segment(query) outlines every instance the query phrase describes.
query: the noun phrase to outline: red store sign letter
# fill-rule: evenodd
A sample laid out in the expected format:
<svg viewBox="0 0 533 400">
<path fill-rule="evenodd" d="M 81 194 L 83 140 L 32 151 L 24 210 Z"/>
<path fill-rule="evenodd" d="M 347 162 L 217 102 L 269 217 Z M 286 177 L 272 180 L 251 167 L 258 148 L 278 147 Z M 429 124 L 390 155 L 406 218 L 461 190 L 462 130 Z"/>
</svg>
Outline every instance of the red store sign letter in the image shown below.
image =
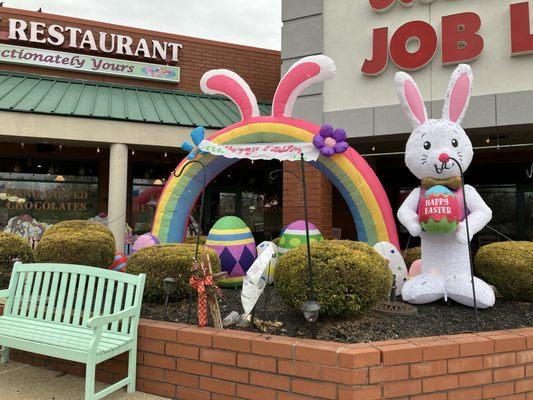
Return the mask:
<svg viewBox="0 0 533 400">
<path fill-rule="evenodd" d="M 511 33 L 511 54 L 514 56 L 528 54 L 533 52 L 533 36 L 531 33 L 530 21 L 529 2 L 524 2 L 510 5 Z"/>
<path fill-rule="evenodd" d="M 484 39 L 477 33 L 481 27 L 481 19 L 477 14 L 470 12 L 446 16 L 442 17 L 442 63 L 445 65 L 452 64 L 456 64 L 460 62 L 468 62 L 473 60 L 480 56 L 484 47 Z"/>
<path fill-rule="evenodd" d="M 436 53 L 437 47 L 437 34 L 431 25 L 423 21 L 413 21 L 403 25 L 392 35 L 390 46 L 390 56 L 395 65 L 402 69 L 409 70 L 417 70 L 422 68 L 430 62 Z M 413 41 L 418 41 L 418 49 L 412 53 L 408 49 L 408 44 Z"/>
</svg>

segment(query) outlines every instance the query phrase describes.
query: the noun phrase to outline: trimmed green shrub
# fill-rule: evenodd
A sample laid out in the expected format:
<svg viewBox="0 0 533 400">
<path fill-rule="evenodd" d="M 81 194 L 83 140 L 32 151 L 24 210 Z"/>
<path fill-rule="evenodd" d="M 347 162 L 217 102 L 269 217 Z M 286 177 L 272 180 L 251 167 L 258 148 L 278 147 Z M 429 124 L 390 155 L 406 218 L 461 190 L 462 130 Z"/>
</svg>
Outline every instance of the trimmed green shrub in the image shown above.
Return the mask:
<svg viewBox="0 0 533 400">
<path fill-rule="evenodd" d="M 192 236 L 186 238 L 184 243 L 189 244 L 196 244 L 197 237 L 196 236 Z M 207 236 L 201 235 L 200 236 L 199 244 L 201 245 L 205 245 L 207 238 Z"/>
<path fill-rule="evenodd" d="M 533 242 L 527 242 L 500 242 L 487 245 L 480 248 L 475 258 L 475 271 L 478 276 L 496 287 L 501 294 L 506 298 L 514 300 L 519 300 L 533 302 Z"/>
<path fill-rule="evenodd" d="M 177 298 L 181 299 L 187 296 L 189 285 L 189 281 L 195 253 L 195 245 L 191 244 L 161 244 L 154 246 L 148 247 L 141 249 L 130 256 L 127 266 L 127 272 L 133 274 L 145 273 L 147 275 L 144 293 L 144 300 L 150 302 L 163 302 L 165 297 L 163 286 L 163 279 L 167 277 L 175 278 L 177 282 Z M 220 272 L 220 262 L 217 253 L 213 250 L 202 245 L 199 250 L 200 254 L 207 253 L 210 257 L 213 272 Z"/>
<path fill-rule="evenodd" d="M 26 263 L 33 262 L 34 259 L 33 252 L 30 245 L 21 237 L 12 233 L 0 232 L 0 289 L 7 288 L 10 278 L 14 262 L 19 261 Z"/>
<path fill-rule="evenodd" d="M 380 300 L 386 298 L 389 294 L 392 282 L 392 275 L 385 260 L 367 244 L 347 241 L 325 240 L 311 245 L 315 299 L 321 306 L 321 314 L 341 317 L 357 315 L 368 311 Z M 309 300 L 307 256 L 306 246 L 300 246 L 290 250 L 279 259 L 275 272 L 276 290 L 287 304 L 295 309 L 299 309 L 302 303 Z"/>
<path fill-rule="evenodd" d="M 79 220 L 73 220 L 60 222 L 47 230 L 38 244 L 35 253 L 35 260 L 39 262 L 60 263 L 77 264 L 103 268 L 108 268 L 112 263 L 114 259 L 115 249 L 115 241 L 113 235 L 109 229 L 99 223 Z"/>
<path fill-rule="evenodd" d="M 421 257 L 421 247 L 413 247 L 408 249 L 404 252 L 401 254 L 405 253 L 404 258 L 407 268 L 410 268 L 412 263 L 417 260 L 422 258 Z"/>
</svg>

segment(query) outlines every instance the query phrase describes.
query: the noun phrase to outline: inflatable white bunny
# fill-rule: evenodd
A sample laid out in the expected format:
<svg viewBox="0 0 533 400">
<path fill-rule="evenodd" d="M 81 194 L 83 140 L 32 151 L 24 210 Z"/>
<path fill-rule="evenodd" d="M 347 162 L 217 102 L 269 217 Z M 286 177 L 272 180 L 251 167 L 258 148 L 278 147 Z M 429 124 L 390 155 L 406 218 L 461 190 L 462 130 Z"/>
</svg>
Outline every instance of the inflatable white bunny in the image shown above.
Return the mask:
<svg viewBox="0 0 533 400">
<path fill-rule="evenodd" d="M 421 186 L 412 191 L 398 211 L 398 219 L 407 229 L 412 236 L 421 236 L 422 256 L 422 273 L 406 282 L 402 291 L 404 301 L 415 304 L 422 304 L 449 298 L 468 306 L 474 306 L 467 242 L 489 222 L 493 214 L 473 187 L 466 185 L 462 194 L 459 166 L 465 171 L 471 163 L 473 156 L 473 150 L 471 142 L 460 124 L 466 112 L 472 92 L 473 78 L 471 68 L 467 65 L 461 64 L 452 74 L 445 100 L 442 119 L 428 119 L 426 108 L 417 85 L 409 75 L 403 72 L 398 72 L 395 77 L 397 92 L 404 112 L 414 129 L 407 142 L 405 156 L 406 165 L 413 174 L 421 180 Z M 446 199 L 450 195 L 456 199 L 457 217 L 451 232 L 431 233 L 424 230 L 421 223 L 419 214 L 423 212 L 421 198 L 425 199 L 430 190 L 437 187 L 444 192 Z M 474 278 L 478 308 L 486 308 L 494 305 L 495 297 L 492 288 L 482 280 Z M 467 237 L 465 218 L 468 218 L 470 237 Z M 466 196 L 468 210 L 464 210 L 463 196 Z"/>
</svg>

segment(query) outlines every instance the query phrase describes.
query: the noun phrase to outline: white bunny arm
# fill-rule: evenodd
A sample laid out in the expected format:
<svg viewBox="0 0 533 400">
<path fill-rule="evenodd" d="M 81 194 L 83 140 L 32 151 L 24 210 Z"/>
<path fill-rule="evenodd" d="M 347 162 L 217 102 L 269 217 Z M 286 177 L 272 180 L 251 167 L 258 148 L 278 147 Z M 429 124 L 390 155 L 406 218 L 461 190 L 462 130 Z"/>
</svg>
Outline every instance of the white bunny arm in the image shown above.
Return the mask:
<svg viewBox="0 0 533 400">
<path fill-rule="evenodd" d="M 420 235 L 422 229 L 419 220 L 418 212 L 418 207 L 420 195 L 420 188 L 415 188 L 409 195 L 399 209 L 397 215 L 398 219 L 403 226 L 408 230 L 411 235 L 415 237 Z"/>
<path fill-rule="evenodd" d="M 469 240 L 471 240 L 473 236 L 485 227 L 492 217 L 492 210 L 487 205 L 479 194 L 476 189 L 469 185 L 465 185 L 465 194 L 467 205 L 469 212 L 467 219 L 468 219 L 470 237 Z M 459 225 L 457 233 L 457 238 L 459 242 L 466 243 L 466 225 L 464 219 Z"/>
</svg>

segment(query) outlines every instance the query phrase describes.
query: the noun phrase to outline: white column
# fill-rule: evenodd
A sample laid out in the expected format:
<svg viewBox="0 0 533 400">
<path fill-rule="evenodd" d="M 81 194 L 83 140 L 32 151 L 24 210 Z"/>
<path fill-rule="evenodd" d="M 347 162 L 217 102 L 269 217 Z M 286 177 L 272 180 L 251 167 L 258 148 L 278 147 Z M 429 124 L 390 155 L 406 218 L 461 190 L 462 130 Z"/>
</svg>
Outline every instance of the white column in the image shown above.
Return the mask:
<svg viewBox="0 0 533 400">
<path fill-rule="evenodd" d="M 117 251 L 124 251 L 125 229 L 127 204 L 128 170 L 128 147 L 123 144 L 111 144 L 110 149 L 109 174 L 108 209 L 108 226 L 115 238 Z"/>
</svg>

